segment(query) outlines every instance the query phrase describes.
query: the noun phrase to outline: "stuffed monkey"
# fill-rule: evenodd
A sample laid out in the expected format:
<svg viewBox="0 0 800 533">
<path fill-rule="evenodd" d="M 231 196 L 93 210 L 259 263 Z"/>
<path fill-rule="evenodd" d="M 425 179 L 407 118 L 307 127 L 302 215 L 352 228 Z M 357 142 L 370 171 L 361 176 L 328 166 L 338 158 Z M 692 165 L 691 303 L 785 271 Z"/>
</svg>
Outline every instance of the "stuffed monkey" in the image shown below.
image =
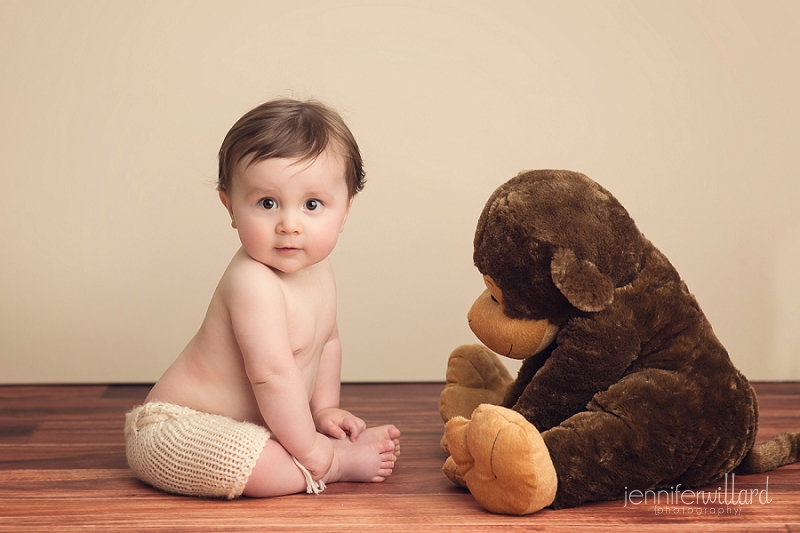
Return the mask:
<svg viewBox="0 0 800 533">
<path fill-rule="evenodd" d="M 758 413 L 756 395 L 747 380 L 734 366 L 698 304 L 670 262 L 639 231 L 625 209 L 607 190 L 580 173 L 543 170 L 522 173 L 495 190 L 480 216 L 474 239 L 474 261 L 487 286 L 468 314 L 470 327 L 484 345 L 461 346 L 450 355 L 446 387 L 440 398 L 440 412 L 447 423 L 444 443 L 450 455 L 443 470 L 454 483 L 467 487 L 482 506 L 497 513 L 528 514 L 547 506 L 565 508 L 592 501 L 621 498 L 626 491 L 710 485 L 729 472 L 750 473 L 766 471 L 797 460 L 800 432 L 784 435 L 755 447 Z M 495 354 L 525 361 L 514 380 Z"/>
</svg>

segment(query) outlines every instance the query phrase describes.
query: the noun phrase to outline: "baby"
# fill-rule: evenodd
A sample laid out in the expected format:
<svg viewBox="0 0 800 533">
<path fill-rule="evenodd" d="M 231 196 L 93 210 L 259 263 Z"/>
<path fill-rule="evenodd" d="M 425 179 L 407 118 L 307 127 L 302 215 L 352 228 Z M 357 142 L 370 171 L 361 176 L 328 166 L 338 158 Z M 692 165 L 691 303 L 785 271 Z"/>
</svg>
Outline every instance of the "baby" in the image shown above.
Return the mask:
<svg viewBox="0 0 800 533">
<path fill-rule="evenodd" d="M 210 497 L 269 497 L 305 491 L 319 493 L 329 483 L 340 481 L 380 482 L 391 474 L 399 452 L 399 430 L 392 425 L 367 428 L 364 421 L 339 407 L 341 348 L 336 321 L 335 277 L 328 258 L 344 226 L 354 198 L 365 183 L 360 152 L 351 133 L 338 114 L 319 103 L 283 99 L 265 103 L 244 115 L 229 131 L 219 151 L 219 196 L 242 243 L 220 280 L 199 331 L 148 394 L 145 403 L 127 414 L 125 432 L 128 463 L 142 481 L 169 492 Z"/>
</svg>

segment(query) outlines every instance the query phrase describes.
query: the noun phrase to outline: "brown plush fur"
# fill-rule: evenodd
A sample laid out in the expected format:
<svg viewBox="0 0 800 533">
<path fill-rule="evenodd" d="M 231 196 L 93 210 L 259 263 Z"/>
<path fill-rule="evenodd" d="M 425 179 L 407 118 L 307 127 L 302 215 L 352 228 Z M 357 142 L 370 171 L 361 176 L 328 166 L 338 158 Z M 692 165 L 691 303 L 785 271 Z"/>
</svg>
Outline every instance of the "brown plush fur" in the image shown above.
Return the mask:
<svg viewBox="0 0 800 533">
<path fill-rule="evenodd" d="M 752 450 L 757 430 L 757 402 L 752 387 L 731 361 L 692 294 L 668 260 L 639 231 L 626 211 L 610 193 L 582 174 L 565 171 L 535 171 L 523 173 L 498 188 L 487 203 L 476 228 L 474 260 L 480 272 L 491 279 L 502 293 L 503 312 L 509 319 L 546 320 L 561 328 L 554 342 L 525 360 L 514 382 L 508 387 L 490 355 L 478 357 L 465 366 L 463 358 L 448 370 L 448 386 L 439 403 L 445 420 L 474 407 L 473 398 L 460 403 L 466 388 L 481 389 L 483 385 L 465 385 L 460 376 L 471 375 L 471 383 L 476 384 L 485 373 L 493 391 L 484 398 L 497 397 L 499 390 L 507 390 L 502 405 L 520 413 L 541 433 L 558 477 L 558 489 L 551 506 L 562 509 L 588 501 L 621 498 L 626 491 L 679 486 L 685 488 L 712 483 L 742 464 L 740 472 L 764 471 L 798 459 L 798 432 Z M 492 458 L 514 465 L 516 456 Z M 482 369 L 475 366 L 484 357 Z"/>
</svg>

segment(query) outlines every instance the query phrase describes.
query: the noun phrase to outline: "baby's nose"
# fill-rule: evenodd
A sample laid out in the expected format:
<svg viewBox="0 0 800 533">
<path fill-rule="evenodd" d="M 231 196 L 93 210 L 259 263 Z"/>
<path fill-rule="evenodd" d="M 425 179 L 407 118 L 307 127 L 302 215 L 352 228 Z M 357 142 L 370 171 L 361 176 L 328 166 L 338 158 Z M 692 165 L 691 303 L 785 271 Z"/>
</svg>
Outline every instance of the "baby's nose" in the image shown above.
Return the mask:
<svg viewBox="0 0 800 533">
<path fill-rule="evenodd" d="M 297 215 L 291 212 L 285 212 L 281 218 L 278 225 L 278 231 L 284 233 L 299 233 L 301 230 L 301 225 L 299 219 Z"/>
</svg>

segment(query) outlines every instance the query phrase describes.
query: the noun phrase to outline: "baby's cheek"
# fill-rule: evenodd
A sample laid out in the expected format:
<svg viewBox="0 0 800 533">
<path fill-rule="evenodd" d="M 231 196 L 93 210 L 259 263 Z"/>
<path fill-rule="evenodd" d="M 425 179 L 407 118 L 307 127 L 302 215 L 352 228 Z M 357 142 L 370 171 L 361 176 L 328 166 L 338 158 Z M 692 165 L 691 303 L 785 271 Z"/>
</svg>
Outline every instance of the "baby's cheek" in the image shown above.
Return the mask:
<svg viewBox="0 0 800 533">
<path fill-rule="evenodd" d="M 317 254 L 321 256 L 321 258 L 327 257 L 334 249 L 338 241 L 340 233 L 337 231 L 328 230 L 320 234 L 314 247 Z"/>
</svg>

